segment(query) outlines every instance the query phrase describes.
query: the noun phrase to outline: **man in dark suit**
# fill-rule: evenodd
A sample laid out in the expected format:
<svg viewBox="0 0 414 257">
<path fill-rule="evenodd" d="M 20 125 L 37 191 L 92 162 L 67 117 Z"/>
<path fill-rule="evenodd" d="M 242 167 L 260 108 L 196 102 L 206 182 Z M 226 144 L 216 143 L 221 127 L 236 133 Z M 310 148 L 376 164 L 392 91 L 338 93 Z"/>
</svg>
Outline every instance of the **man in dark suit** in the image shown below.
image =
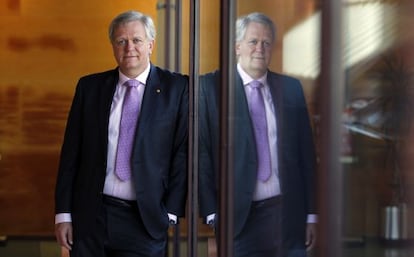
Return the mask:
<svg viewBox="0 0 414 257">
<path fill-rule="evenodd" d="M 150 56 L 153 50 L 155 37 L 155 28 L 151 18 L 138 12 L 129 11 L 116 16 L 109 26 L 109 35 L 114 55 L 118 65 L 116 69 L 86 76 L 79 80 L 69 115 L 62 148 L 55 193 L 56 211 L 56 237 L 61 246 L 69 249 L 71 257 L 102 257 L 106 256 L 139 257 L 165 257 L 168 226 L 184 214 L 185 208 L 187 181 L 188 80 L 185 76 L 160 69 L 150 63 Z"/>
<path fill-rule="evenodd" d="M 315 192 L 314 183 L 315 155 L 312 134 L 308 112 L 301 84 L 297 79 L 272 72 L 268 70 L 273 46 L 275 41 L 275 26 L 267 16 L 259 13 L 253 13 L 237 19 L 236 30 L 236 43 L 235 48 L 238 62 L 234 90 L 234 117 L 228 117 L 233 121 L 234 181 L 234 257 L 269 257 L 306 256 L 306 250 L 314 247 L 316 214 L 314 196 Z M 199 108 L 200 112 L 199 179 L 200 215 L 205 218 L 207 223 L 214 222 L 218 211 L 217 186 L 220 178 L 218 158 L 219 148 L 219 72 L 212 72 L 201 77 Z M 258 111 L 259 104 L 262 109 Z M 258 116 L 261 120 L 256 122 Z"/>
</svg>

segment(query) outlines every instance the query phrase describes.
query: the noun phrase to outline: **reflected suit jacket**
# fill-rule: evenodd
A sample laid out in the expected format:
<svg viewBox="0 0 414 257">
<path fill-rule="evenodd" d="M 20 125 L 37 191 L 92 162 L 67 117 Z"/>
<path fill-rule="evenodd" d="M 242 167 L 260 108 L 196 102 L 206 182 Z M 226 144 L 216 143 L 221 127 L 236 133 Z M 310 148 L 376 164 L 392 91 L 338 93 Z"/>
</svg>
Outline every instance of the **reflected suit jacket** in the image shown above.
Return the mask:
<svg viewBox="0 0 414 257">
<path fill-rule="evenodd" d="M 285 249 L 304 248 L 307 214 L 316 214 L 314 196 L 315 192 L 314 183 L 315 156 L 312 131 L 307 108 L 301 84 L 298 79 L 268 71 L 267 79 L 270 89 L 276 114 L 277 134 L 278 167 L 282 198 L 282 236 Z M 240 76 L 235 71 L 236 75 L 234 90 L 234 116 L 229 120 L 234 122 L 233 150 L 234 184 L 234 236 L 238 235 L 242 230 L 248 216 L 253 198 L 257 176 L 257 158 L 255 140 L 246 97 Z M 217 213 L 218 179 L 220 178 L 218 158 L 219 146 L 219 104 L 220 84 L 218 71 L 202 76 L 200 81 L 200 101 L 199 108 L 200 112 L 199 169 L 199 188 L 200 216 L 204 217 L 213 213 Z"/>
<path fill-rule="evenodd" d="M 188 116 L 188 77 L 170 72 L 151 65 L 150 71 L 146 84 L 137 126 L 132 156 L 132 169 L 138 207 L 145 227 L 150 235 L 155 238 L 165 237 L 169 224 L 167 212 L 181 216 L 185 215 L 185 207 L 187 182 Z M 74 237 L 82 237 L 94 228 L 95 220 L 102 207 L 102 194 L 105 180 L 107 163 L 108 133 L 108 125 L 112 101 L 119 76 L 118 69 L 90 75 L 81 78 L 78 82 L 67 122 L 62 148 L 55 192 L 55 213 L 71 213 Z"/>
</svg>

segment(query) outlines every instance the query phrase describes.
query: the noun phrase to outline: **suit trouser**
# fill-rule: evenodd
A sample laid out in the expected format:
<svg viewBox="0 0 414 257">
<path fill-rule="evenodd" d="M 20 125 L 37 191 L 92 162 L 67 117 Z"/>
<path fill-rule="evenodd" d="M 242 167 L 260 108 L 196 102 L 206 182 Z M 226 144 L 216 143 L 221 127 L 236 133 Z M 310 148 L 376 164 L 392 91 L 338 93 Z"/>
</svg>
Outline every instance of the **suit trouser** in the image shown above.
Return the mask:
<svg viewBox="0 0 414 257">
<path fill-rule="evenodd" d="M 161 257 L 165 257 L 167 238 L 159 239 L 155 239 L 150 236 L 146 230 L 143 223 L 135 201 L 125 201 L 115 198 L 105 196 L 103 208 L 100 215 L 96 218 L 98 223 L 95 230 L 84 238 L 78 239 L 74 238 L 74 242 L 73 249 L 70 254 L 71 257 Z"/>
<path fill-rule="evenodd" d="M 266 200 L 253 202 L 246 223 L 241 232 L 234 240 L 234 257 L 281 257 L 281 204 L 280 197 L 274 197 Z"/>
</svg>

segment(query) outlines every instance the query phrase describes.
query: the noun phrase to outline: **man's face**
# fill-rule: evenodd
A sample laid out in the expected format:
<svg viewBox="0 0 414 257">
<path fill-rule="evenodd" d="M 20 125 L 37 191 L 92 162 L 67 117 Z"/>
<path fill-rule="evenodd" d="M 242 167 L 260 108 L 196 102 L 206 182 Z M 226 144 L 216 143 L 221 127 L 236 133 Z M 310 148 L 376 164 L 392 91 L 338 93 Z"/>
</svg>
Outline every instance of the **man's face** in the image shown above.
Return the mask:
<svg viewBox="0 0 414 257">
<path fill-rule="evenodd" d="M 115 27 L 112 45 L 114 56 L 120 68 L 121 72 L 130 77 L 135 77 L 142 73 L 150 62 L 150 58 L 154 45 L 154 41 L 147 39 L 144 26 L 140 21 L 133 21 L 121 25 L 116 28 Z"/>
<path fill-rule="evenodd" d="M 238 61 L 244 71 L 248 73 L 252 78 L 258 78 L 264 75 L 267 70 L 270 63 L 272 53 L 272 49 L 273 43 L 271 30 L 265 25 L 260 23 L 254 22 L 250 22 L 247 27 L 244 38 L 239 42 L 237 42 L 235 48 Z"/>
</svg>

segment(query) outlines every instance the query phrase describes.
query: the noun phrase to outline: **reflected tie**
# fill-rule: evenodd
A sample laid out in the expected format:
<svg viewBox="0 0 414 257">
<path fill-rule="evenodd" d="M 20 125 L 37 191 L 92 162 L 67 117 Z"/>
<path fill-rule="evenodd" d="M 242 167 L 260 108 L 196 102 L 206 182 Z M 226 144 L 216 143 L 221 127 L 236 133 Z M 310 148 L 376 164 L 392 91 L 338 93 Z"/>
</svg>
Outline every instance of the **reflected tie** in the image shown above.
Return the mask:
<svg viewBox="0 0 414 257">
<path fill-rule="evenodd" d="M 263 84 L 256 80 L 249 83 L 251 90 L 250 96 L 248 97 L 250 113 L 251 119 L 252 119 L 256 142 L 256 146 L 258 161 L 258 166 L 257 175 L 259 180 L 264 182 L 270 177 L 271 173 L 271 169 L 270 150 L 268 136 L 266 115 L 263 96 L 260 90 Z"/>
<path fill-rule="evenodd" d="M 131 155 L 133 146 L 137 120 L 139 113 L 139 103 L 140 99 L 138 87 L 142 85 L 139 81 L 135 80 L 129 80 L 122 85 L 127 87 L 124 99 L 122 110 L 119 133 L 117 152 L 116 157 L 115 172 L 119 179 L 123 181 L 129 180 L 131 177 Z"/>
</svg>

